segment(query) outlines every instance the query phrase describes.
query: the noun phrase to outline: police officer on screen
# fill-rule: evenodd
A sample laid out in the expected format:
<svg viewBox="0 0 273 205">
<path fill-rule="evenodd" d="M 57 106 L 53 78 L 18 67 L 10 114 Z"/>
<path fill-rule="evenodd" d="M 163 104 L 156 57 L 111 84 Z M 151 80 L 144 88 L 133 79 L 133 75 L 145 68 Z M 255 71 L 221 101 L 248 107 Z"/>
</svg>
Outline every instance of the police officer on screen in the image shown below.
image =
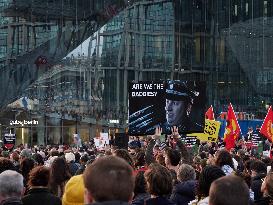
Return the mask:
<svg viewBox="0 0 273 205">
<path fill-rule="evenodd" d="M 165 109 L 166 113 L 166 121 L 163 125 L 163 131 L 166 133 L 170 133 L 173 126 L 178 127 L 179 133 L 185 133 L 186 131 L 200 129 L 200 125 L 191 122 L 190 115 L 195 98 L 199 96 L 199 92 L 194 90 L 194 85 L 195 84 L 191 85 L 186 81 L 167 80 Z"/>
</svg>

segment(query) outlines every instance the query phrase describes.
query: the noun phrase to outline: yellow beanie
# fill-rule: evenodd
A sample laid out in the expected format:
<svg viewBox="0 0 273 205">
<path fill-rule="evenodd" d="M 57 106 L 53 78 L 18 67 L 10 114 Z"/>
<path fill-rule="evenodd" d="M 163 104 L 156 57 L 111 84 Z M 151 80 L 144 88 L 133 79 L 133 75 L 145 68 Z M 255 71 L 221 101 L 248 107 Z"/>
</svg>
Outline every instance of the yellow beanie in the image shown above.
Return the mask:
<svg viewBox="0 0 273 205">
<path fill-rule="evenodd" d="M 66 183 L 64 193 L 62 199 L 62 205 L 84 205 L 84 189 L 83 176 L 81 175 L 76 175 L 78 176 L 73 176 L 73 177 L 69 179 L 70 180 Z"/>
</svg>

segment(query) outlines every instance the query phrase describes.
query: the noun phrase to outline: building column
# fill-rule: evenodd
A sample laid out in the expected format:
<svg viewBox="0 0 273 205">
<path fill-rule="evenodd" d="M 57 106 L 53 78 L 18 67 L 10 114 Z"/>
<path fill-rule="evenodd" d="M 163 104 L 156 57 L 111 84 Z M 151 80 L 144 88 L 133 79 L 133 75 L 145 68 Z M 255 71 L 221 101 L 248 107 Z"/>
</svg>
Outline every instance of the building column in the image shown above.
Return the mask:
<svg viewBox="0 0 273 205">
<path fill-rule="evenodd" d="M 44 117 L 39 117 L 41 118 L 38 118 L 37 135 L 37 144 L 40 145 L 44 145 L 45 143 L 46 132 L 45 131 L 46 128 L 45 119 Z"/>
</svg>

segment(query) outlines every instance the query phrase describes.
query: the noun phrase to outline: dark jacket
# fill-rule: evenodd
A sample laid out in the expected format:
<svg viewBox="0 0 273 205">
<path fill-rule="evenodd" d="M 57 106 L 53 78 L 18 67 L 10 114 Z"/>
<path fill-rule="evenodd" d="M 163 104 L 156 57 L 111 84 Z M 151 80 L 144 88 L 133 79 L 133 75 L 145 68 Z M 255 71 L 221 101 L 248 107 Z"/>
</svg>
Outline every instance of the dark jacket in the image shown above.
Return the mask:
<svg viewBox="0 0 273 205">
<path fill-rule="evenodd" d="M 255 201 L 260 199 L 260 197 L 261 199 L 263 195 L 261 191 L 262 180 L 261 179 L 265 178 L 266 174 L 260 174 L 252 178 L 251 184 L 251 188 L 254 193 L 254 199 Z"/>
<path fill-rule="evenodd" d="M 146 150 L 145 155 L 145 160 L 147 165 L 150 165 L 151 163 L 155 162 L 155 159 L 153 155 L 153 148 L 156 143 L 156 142 L 153 138 L 149 143 Z"/>
<path fill-rule="evenodd" d="M 22 198 L 23 204 L 26 205 L 38 205 L 36 204 L 43 205 L 50 205 L 48 204 L 57 205 L 61 205 L 61 201 L 60 198 L 56 197 L 56 196 L 49 192 L 48 188 L 33 188 L 28 191 L 27 195 Z"/>
<path fill-rule="evenodd" d="M 116 201 L 108 201 L 104 202 L 96 202 L 89 205 L 129 205 L 129 203 L 128 202 Z"/>
<path fill-rule="evenodd" d="M 176 204 L 166 198 L 162 197 L 158 197 L 156 198 L 151 198 L 145 201 L 144 205 L 174 205 Z"/>
<path fill-rule="evenodd" d="M 12 198 L 9 198 L 1 202 L 0 205 L 23 205 L 22 201 L 18 198 L 14 197 L 10 197 Z"/>
<path fill-rule="evenodd" d="M 162 197 L 156 197 L 158 198 L 153 198 L 138 200 L 139 201 L 134 200 L 132 204 L 133 205 L 175 205 L 175 203 L 174 203 L 170 200 L 166 199 L 168 198 Z"/>
<path fill-rule="evenodd" d="M 75 175 L 79 167 L 76 163 L 72 162 L 70 162 L 69 164 L 68 162 L 69 170 L 70 173 L 73 177 Z"/>
<path fill-rule="evenodd" d="M 150 194 L 146 193 L 140 193 L 142 194 L 137 194 L 134 198 L 131 205 L 143 205 L 145 200 L 149 199 L 150 198 Z"/>
<path fill-rule="evenodd" d="M 270 203 L 270 198 L 268 197 L 264 197 L 260 198 L 260 199 L 255 201 L 254 204 L 257 205 L 269 205 Z"/>
<path fill-rule="evenodd" d="M 196 180 L 190 180 L 188 181 L 179 183 L 174 187 L 173 192 L 171 196 L 171 200 L 178 205 L 188 205 L 189 202 L 195 199 L 195 195 L 197 182 Z"/>
</svg>

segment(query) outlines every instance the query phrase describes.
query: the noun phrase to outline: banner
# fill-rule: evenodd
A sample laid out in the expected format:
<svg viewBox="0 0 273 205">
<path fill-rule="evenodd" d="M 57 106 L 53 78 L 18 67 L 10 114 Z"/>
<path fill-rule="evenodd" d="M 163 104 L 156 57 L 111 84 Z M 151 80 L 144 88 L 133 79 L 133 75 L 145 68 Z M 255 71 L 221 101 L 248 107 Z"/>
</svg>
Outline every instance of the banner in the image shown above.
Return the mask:
<svg viewBox="0 0 273 205">
<path fill-rule="evenodd" d="M 5 149 L 10 150 L 12 150 L 14 148 L 16 140 L 16 135 L 12 133 L 4 133 L 3 144 Z"/>
<path fill-rule="evenodd" d="M 194 136 L 195 136 L 201 141 L 217 142 L 218 138 L 219 130 L 220 130 L 221 122 L 210 120 L 206 119 L 205 121 L 205 125 L 204 132 L 202 133 L 196 133 L 188 134 L 187 137 Z"/>
<path fill-rule="evenodd" d="M 103 145 L 109 145 L 109 134 L 107 133 L 100 133 L 100 138 L 102 142 Z"/>
<path fill-rule="evenodd" d="M 191 132 L 203 132 L 204 126 L 204 115 L 199 114 L 205 112 L 206 94 L 206 89 L 205 82 L 184 81 L 174 80 L 170 80 L 168 81 L 163 81 L 135 82 L 129 83 L 129 88 L 128 92 L 129 100 L 129 135 L 153 135 L 156 127 L 162 127 L 162 134 L 170 134 L 173 126 L 177 127 L 180 134 L 190 133 Z"/>
<path fill-rule="evenodd" d="M 261 135 L 262 134 L 268 139 L 272 142 L 273 136 L 273 113 L 272 106 L 270 106 L 268 110 L 268 112 L 265 118 L 261 128 L 260 131 Z"/>
<path fill-rule="evenodd" d="M 226 144 L 225 146 L 227 150 L 231 150 L 230 149 L 235 147 L 235 142 L 238 138 L 241 133 L 241 130 L 238 122 L 234 111 L 233 108 L 232 104 L 230 103 L 228 107 L 227 117 L 226 121 L 226 125 L 224 137 L 224 141 Z"/>
</svg>

